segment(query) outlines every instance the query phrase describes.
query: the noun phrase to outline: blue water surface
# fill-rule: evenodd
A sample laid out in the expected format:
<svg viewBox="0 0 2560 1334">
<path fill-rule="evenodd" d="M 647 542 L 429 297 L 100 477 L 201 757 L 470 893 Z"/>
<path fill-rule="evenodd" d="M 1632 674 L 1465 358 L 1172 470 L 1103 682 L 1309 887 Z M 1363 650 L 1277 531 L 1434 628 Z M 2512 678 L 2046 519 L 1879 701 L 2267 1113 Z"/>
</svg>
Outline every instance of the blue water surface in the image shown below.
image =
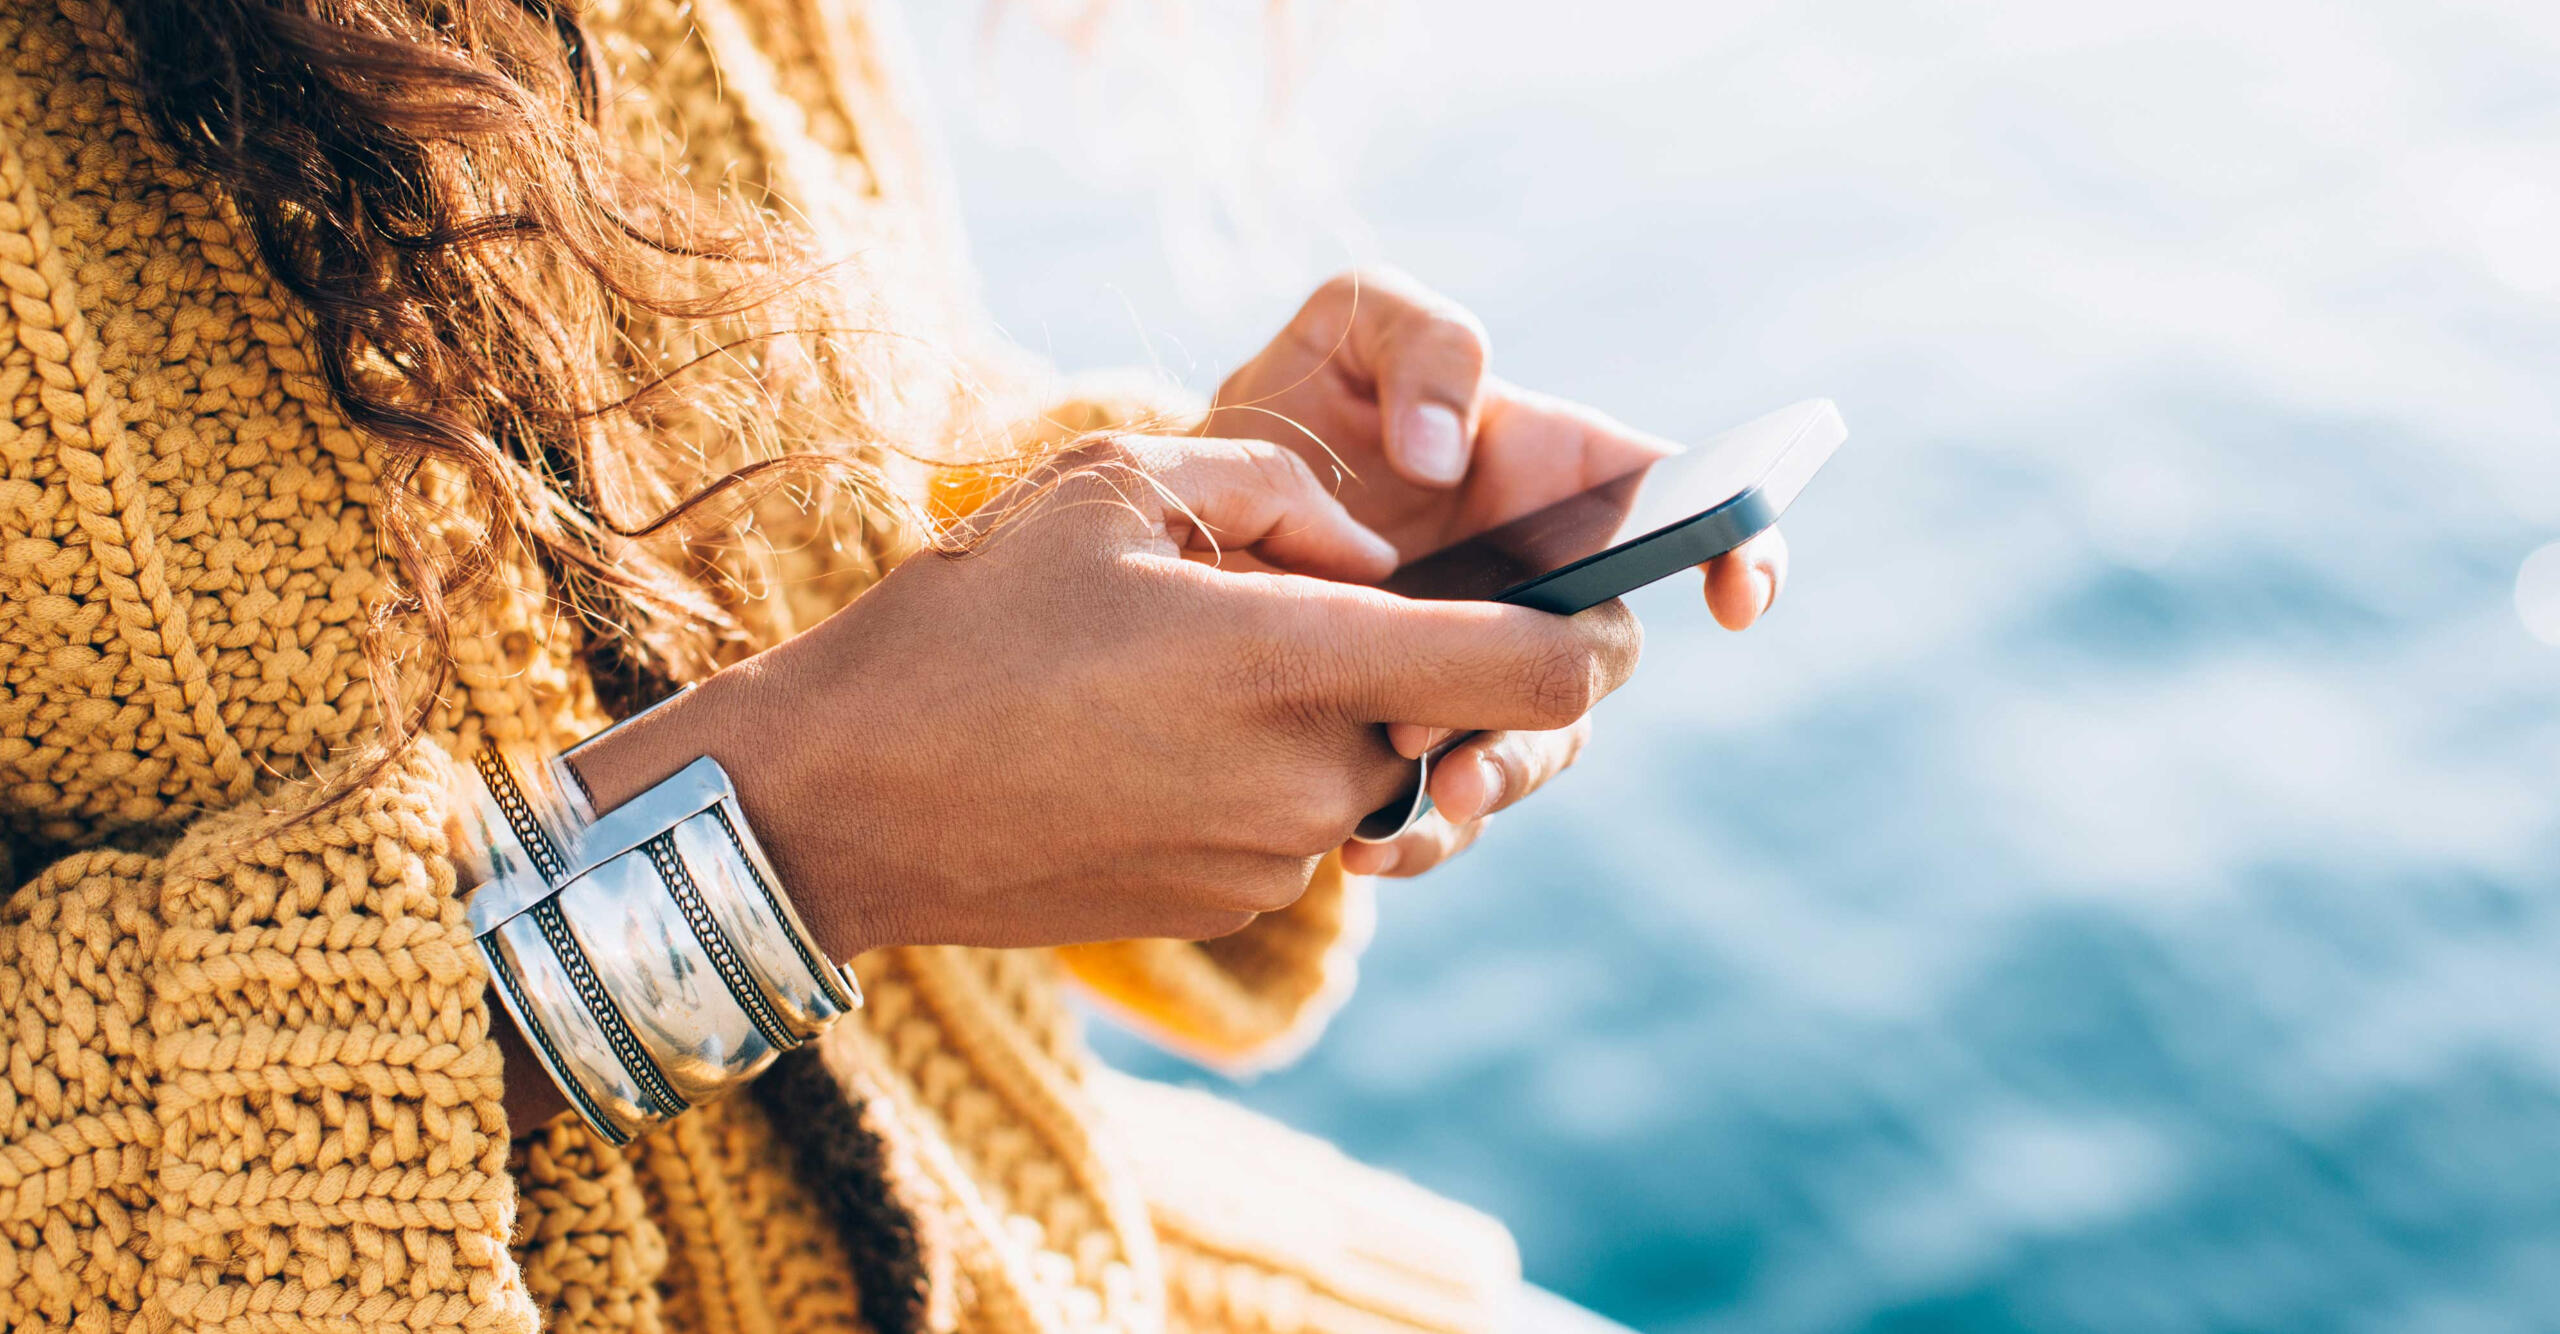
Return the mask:
<svg viewBox="0 0 2560 1334">
<path fill-rule="evenodd" d="M 2560 22 L 2541 6 L 2178 1 L 2109 11 L 2004 0 L 1909 8 L 1868 0 L 1674 6 L 1421 0 L 1318 11 L 1296 95 L 1307 113 L 1275 204 L 1219 192 L 1258 66 L 1227 24 L 1189 52 L 1071 57 L 1022 35 L 982 45 L 970 6 L 917 14 L 990 304 L 1016 338 L 1072 367 L 1141 362 L 1205 388 L 1343 257 L 1387 257 L 1473 305 L 1493 331 L 1498 371 L 1685 438 L 1817 392 L 1841 402 L 1854 438 L 1787 524 L 1797 561 L 1783 606 L 1748 636 L 1716 631 L 1687 582 L 1640 596 L 1650 643 L 1582 764 L 1443 873 L 1387 886 L 1361 989 L 1312 1054 L 1233 1095 L 1509 1221 L 1533 1277 L 1647 1331 L 2492 1331 L 2560 1328 L 2560 660 L 2518 617 L 2519 564 L 2560 532 Z M 1169 1079 L 1216 1079 L 1104 1032 L 1112 1060 Z"/>
</svg>

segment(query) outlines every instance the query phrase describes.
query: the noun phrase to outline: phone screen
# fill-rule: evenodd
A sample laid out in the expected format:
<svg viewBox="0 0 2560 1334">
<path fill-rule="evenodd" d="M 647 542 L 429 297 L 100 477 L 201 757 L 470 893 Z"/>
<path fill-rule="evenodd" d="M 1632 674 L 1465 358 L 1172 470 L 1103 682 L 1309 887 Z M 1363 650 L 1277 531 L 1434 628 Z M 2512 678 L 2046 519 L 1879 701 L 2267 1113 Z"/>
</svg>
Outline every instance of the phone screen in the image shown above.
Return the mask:
<svg viewBox="0 0 2560 1334">
<path fill-rule="evenodd" d="M 1809 400 L 1763 416 L 1696 448 L 1672 454 L 1404 565 L 1383 584 L 1387 590 L 1418 599 L 1512 601 L 1570 613 L 1728 551 L 1773 523 L 1847 435 L 1836 408 L 1826 400 Z"/>
<path fill-rule="evenodd" d="M 1403 565 L 1382 586 L 1406 597 L 1435 600 L 1493 600 L 1505 591 L 1608 549 L 1620 540 L 1650 475 L 1650 469 L 1638 469 Z M 1677 462 L 1681 455 L 1660 462 Z"/>
</svg>

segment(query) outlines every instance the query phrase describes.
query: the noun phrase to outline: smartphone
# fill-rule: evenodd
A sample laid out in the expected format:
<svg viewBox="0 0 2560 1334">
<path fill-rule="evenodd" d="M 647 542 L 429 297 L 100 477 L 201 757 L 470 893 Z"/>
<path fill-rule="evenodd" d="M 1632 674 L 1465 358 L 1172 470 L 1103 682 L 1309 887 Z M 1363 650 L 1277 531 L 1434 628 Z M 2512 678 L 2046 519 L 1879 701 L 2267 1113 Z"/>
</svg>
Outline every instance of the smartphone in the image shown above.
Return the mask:
<svg viewBox="0 0 2560 1334">
<path fill-rule="evenodd" d="M 1705 445 L 1668 456 L 1407 564 L 1384 582 L 1386 590 L 1425 600 L 1496 600 L 1571 615 L 1727 553 L 1775 524 L 1847 436 L 1844 422 L 1829 399 L 1795 403 L 1729 431 Z"/>
<path fill-rule="evenodd" d="M 1725 554 L 1772 527 L 1846 438 L 1846 426 L 1832 401 L 1817 399 L 1797 403 L 1732 429 L 1704 445 L 1673 454 L 1402 566 L 1382 586 L 1390 591 L 1423 600 L 1498 600 L 1569 616 Z M 1419 761 L 1413 789 L 1363 821 L 1353 837 L 1362 842 L 1385 841 L 1403 832 L 1432 808 L 1425 787 L 1431 760 L 1465 739 L 1452 735 Z"/>
</svg>

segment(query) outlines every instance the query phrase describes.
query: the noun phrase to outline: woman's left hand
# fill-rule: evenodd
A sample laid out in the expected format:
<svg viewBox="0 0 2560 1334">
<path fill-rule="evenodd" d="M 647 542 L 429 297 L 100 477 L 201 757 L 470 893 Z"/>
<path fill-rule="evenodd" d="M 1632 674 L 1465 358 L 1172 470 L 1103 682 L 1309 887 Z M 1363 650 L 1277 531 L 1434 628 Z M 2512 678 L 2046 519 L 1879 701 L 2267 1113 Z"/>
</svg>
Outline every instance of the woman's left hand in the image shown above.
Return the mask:
<svg viewBox="0 0 2560 1334">
<path fill-rule="evenodd" d="M 1522 389 L 1488 374 L 1489 348 L 1482 326 L 1469 311 L 1394 271 L 1363 271 L 1323 284 L 1271 344 L 1223 382 L 1201 435 L 1268 440 L 1298 451 L 1324 476 L 1339 477 L 1339 496 L 1354 517 L 1388 539 L 1408 561 L 1637 468 L 1676 447 L 1581 405 Z M 1392 843 L 1346 845 L 1343 864 L 1356 873 L 1413 876 L 1471 844 L 1490 814 L 1520 799 L 1571 764 L 1588 738 L 1588 720 L 1553 733 L 1489 733 L 1472 738 L 1432 764 L 1434 814 Z M 1768 610 L 1784 583 L 1787 560 L 1783 539 L 1773 530 L 1704 567 L 1706 601 L 1720 625 L 1744 630 Z M 1388 735 L 1398 752 L 1416 757 L 1441 739 L 1426 728 L 1396 723 Z"/>
</svg>

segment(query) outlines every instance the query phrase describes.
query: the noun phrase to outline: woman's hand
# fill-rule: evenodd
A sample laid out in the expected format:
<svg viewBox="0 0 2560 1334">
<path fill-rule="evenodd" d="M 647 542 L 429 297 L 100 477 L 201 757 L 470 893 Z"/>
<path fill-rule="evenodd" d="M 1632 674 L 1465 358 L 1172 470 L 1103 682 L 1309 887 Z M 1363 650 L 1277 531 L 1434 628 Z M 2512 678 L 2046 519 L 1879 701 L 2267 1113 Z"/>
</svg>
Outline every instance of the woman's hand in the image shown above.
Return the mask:
<svg viewBox="0 0 2560 1334">
<path fill-rule="evenodd" d="M 1268 347 L 1223 382 L 1202 434 L 1268 440 L 1288 447 L 1340 482 L 1338 494 L 1350 514 L 1394 543 L 1401 559 L 1410 560 L 1627 472 L 1673 450 L 1671 443 L 1627 428 L 1593 409 L 1524 390 L 1487 374 L 1489 350 L 1482 326 L 1467 310 L 1391 270 L 1336 277 L 1317 291 Z M 1344 848 L 1345 866 L 1366 873 L 1410 875 L 1429 868 L 1473 841 L 1485 816 L 1518 800 L 1572 763 L 1589 735 L 1586 722 L 1551 732 L 1479 735 L 1434 762 L 1430 788 L 1437 812 L 1398 841 Z M 1775 530 L 1704 567 L 1706 600 L 1719 624 L 1741 631 L 1765 614 L 1785 581 L 1786 547 Z M 1398 754 L 1416 757 L 1447 733 L 1402 719 L 1388 731 Z"/>
<path fill-rule="evenodd" d="M 1214 937 L 1296 900 L 1314 869 L 1409 773 L 1378 725 L 1391 719 L 1448 729 L 1567 729 L 1632 669 L 1640 634 L 1616 604 L 1571 618 L 1489 603 L 1416 603 L 1364 587 L 1392 569 L 1396 552 L 1352 517 L 1294 453 L 1257 441 L 1131 439 L 1070 453 L 984 510 L 975 550 L 913 558 L 830 620 L 589 747 L 577 762 L 602 807 L 620 803 L 704 753 L 731 772 L 749 817 L 814 933 L 837 957 L 894 944 L 1049 945 L 1125 937 Z M 1206 558 L 1237 550 L 1282 573 L 1237 573 Z"/>
</svg>

